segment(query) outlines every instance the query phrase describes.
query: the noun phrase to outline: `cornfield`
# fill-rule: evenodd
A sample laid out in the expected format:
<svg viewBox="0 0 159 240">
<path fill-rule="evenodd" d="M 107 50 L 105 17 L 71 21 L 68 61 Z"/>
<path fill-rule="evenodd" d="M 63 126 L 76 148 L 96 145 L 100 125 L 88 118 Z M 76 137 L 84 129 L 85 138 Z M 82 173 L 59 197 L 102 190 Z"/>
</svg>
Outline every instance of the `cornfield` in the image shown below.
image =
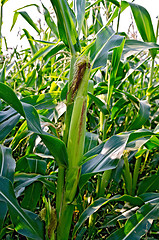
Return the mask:
<svg viewBox="0 0 159 240">
<path fill-rule="evenodd" d="M 159 239 L 159 109 L 159 74 L 158 53 L 159 47 L 157 43 L 159 23 L 158 19 L 157 29 L 154 29 L 149 12 L 143 7 L 131 1 L 105 0 L 92 1 L 86 0 L 50 0 L 51 9 L 47 9 L 43 3 L 39 6 L 33 3 L 15 11 L 11 31 L 19 17 L 23 17 L 38 34 L 37 40 L 31 35 L 27 29 L 23 29 L 23 34 L 27 39 L 30 47 L 22 50 L 16 49 L 7 55 L 3 54 L 2 41 L 3 7 L 7 1 L 3 0 L 1 4 L 0 39 L 1 59 L 0 64 L 0 239 L 68 240 L 72 239 L 81 240 L 97 239 L 118 240 Z M 119 32 L 120 17 L 128 7 L 132 12 L 133 24 L 138 30 L 139 39 L 132 33 Z M 33 21 L 27 10 L 32 4 L 38 12 L 41 8 L 47 28 L 44 30 Z M 5 40 L 7 49 L 7 38 Z"/>
</svg>

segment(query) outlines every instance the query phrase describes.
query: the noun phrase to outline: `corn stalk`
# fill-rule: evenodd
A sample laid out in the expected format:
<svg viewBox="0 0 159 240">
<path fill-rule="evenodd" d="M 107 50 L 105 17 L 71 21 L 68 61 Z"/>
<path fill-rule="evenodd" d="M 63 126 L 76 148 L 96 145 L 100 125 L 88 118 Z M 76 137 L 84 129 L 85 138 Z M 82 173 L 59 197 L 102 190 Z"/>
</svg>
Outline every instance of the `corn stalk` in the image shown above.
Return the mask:
<svg viewBox="0 0 159 240">
<path fill-rule="evenodd" d="M 3 6 L 1 1 L 0 6 L 0 54 L 2 51 L 2 25 L 3 21 L 2 23 L 3 13 Z"/>
<path fill-rule="evenodd" d="M 73 79 L 68 91 L 69 100 L 69 104 L 72 105 L 72 114 L 69 111 L 69 115 L 71 114 L 71 119 L 69 127 L 68 140 L 66 136 L 67 143 L 68 163 L 67 169 L 59 169 L 58 183 L 57 190 L 58 201 L 57 202 L 57 213 L 58 217 L 57 236 L 57 240 L 68 240 L 71 225 L 74 208 L 73 202 L 76 196 L 80 174 L 81 169 L 80 164 L 82 157 L 84 148 L 84 144 L 86 124 L 87 100 L 87 89 L 89 77 L 90 69 L 90 65 L 89 61 L 87 57 L 82 57 L 78 60 L 77 60 L 74 66 L 74 74 Z M 65 120 L 68 121 L 68 119 Z"/>
</svg>

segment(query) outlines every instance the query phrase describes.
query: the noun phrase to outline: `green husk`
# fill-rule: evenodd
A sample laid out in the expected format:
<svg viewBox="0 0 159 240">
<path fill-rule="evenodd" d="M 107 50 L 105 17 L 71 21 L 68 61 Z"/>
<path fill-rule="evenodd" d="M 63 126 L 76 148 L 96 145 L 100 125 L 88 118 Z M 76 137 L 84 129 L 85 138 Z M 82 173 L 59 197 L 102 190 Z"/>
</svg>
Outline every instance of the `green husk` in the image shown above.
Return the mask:
<svg viewBox="0 0 159 240">
<path fill-rule="evenodd" d="M 72 93 L 72 99 L 74 99 L 74 105 L 71 120 L 69 133 L 68 140 L 67 150 L 68 154 L 68 165 L 69 165 L 66 176 L 66 198 L 68 202 L 72 202 L 76 192 L 79 179 L 80 175 L 80 164 L 83 153 L 84 148 L 84 144 L 86 124 L 87 101 L 87 92 L 88 82 L 89 78 L 90 66 L 88 58 L 84 57 L 83 57 L 75 63 L 75 69 L 76 69 L 71 89 Z"/>
<path fill-rule="evenodd" d="M 69 103 L 73 108 L 72 109 L 71 122 L 70 120 L 69 128 L 67 144 L 68 162 L 68 166 L 65 172 L 65 184 L 63 193 L 64 194 L 60 193 L 62 200 L 61 198 L 62 203 L 58 204 L 58 206 L 61 204 L 60 211 L 58 209 L 58 218 L 59 216 L 57 231 L 57 240 L 63 240 L 68 239 L 69 234 L 71 225 L 74 208 L 73 202 L 75 198 L 77 192 L 80 175 L 81 168 L 80 163 L 83 155 L 85 135 L 86 123 L 87 101 L 87 91 L 90 69 L 90 65 L 89 61 L 87 57 L 82 57 L 78 60 L 77 60 L 74 66 L 74 76 L 71 84 L 68 91 Z"/>
</svg>

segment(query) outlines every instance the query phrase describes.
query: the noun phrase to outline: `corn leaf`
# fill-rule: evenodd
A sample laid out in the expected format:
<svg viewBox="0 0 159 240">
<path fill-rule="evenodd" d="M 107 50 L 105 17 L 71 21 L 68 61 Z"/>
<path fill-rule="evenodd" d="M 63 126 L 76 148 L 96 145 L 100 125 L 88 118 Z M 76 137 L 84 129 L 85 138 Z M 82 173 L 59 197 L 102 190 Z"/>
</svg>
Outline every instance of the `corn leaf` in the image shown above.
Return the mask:
<svg viewBox="0 0 159 240">
<path fill-rule="evenodd" d="M 116 213 L 114 217 L 112 215 L 112 218 L 110 220 L 108 219 L 105 220 L 103 226 L 102 224 L 101 228 L 105 228 L 113 226 L 117 226 L 115 225 L 121 220 L 125 220 L 131 217 L 139 207 L 137 206 L 138 207 L 134 207 L 129 210 L 127 210 L 123 212 L 122 213 L 117 215 Z"/>
<path fill-rule="evenodd" d="M 61 40 L 65 43 L 66 46 L 70 48 L 71 52 L 74 53 L 77 51 L 80 51 L 79 45 L 78 35 L 76 29 L 76 19 L 74 13 L 66 0 L 59 0 L 53 1 L 55 0 L 50 0 L 55 11 L 57 17 L 58 23 L 58 29 Z"/>
<path fill-rule="evenodd" d="M 158 203 L 159 199 L 159 193 L 149 192 L 148 193 L 144 193 L 138 196 L 146 203 Z"/>
<path fill-rule="evenodd" d="M 9 0 L 2 0 L 1 2 L 2 6 Z"/>
<path fill-rule="evenodd" d="M 58 41 L 59 37 L 59 36 L 57 27 L 54 21 L 50 15 L 50 14 L 47 8 L 42 4 L 42 5 L 44 9 L 44 16 L 47 24 L 51 30 L 52 32 L 55 36 Z"/>
<path fill-rule="evenodd" d="M 73 237 L 74 236 L 83 223 L 94 213 L 100 209 L 103 206 L 110 202 L 115 201 L 124 201 L 128 202 L 134 206 L 135 205 L 140 206 L 144 203 L 142 199 L 138 197 L 134 197 L 126 195 L 120 196 L 121 195 L 117 195 L 109 199 L 104 198 L 100 198 L 94 201 L 81 215 L 78 221 L 75 226 L 73 233 Z"/>
<path fill-rule="evenodd" d="M 37 205 L 37 204 L 40 199 L 42 188 L 43 184 L 40 182 L 36 182 L 27 187 L 25 191 L 24 192 L 24 197 L 22 202 L 21 203 L 21 207 L 29 210 L 34 211 Z"/>
<path fill-rule="evenodd" d="M 146 234 L 150 228 L 153 222 L 153 220 L 157 219 L 159 215 L 159 203 L 155 204 L 156 205 L 148 203 L 147 203 L 138 210 L 133 216 L 128 219 L 124 227 L 121 228 L 116 231 L 107 238 L 109 240 L 130 240 L 134 239 L 135 240 L 139 240 L 142 236 Z"/>
<path fill-rule="evenodd" d="M 139 129 L 141 130 L 127 132 L 121 135 L 115 135 L 111 137 L 107 140 L 96 147 L 85 153 L 83 160 L 82 170 L 81 174 L 90 174 L 107 170 L 116 168 L 118 162 L 122 155 L 124 150 L 127 149 L 136 150 L 148 141 L 150 141 L 151 136 L 155 135 L 156 134 L 151 131 L 146 129 Z"/>
<path fill-rule="evenodd" d="M 97 0 L 91 4 L 87 6 L 85 10 L 88 11 L 90 8 L 99 3 L 103 1 L 101 0 Z"/>
<path fill-rule="evenodd" d="M 150 112 L 150 105 L 146 102 L 148 101 L 140 101 L 140 108 L 138 114 L 131 125 L 128 128 L 128 130 L 132 130 L 141 128 L 146 122 L 149 118 Z"/>
<path fill-rule="evenodd" d="M 4 221 L 5 218 L 8 210 L 7 205 L 4 201 L 0 201 L 0 229 L 2 229 Z"/>
<path fill-rule="evenodd" d="M 97 37 L 95 41 L 89 45 L 85 52 L 89 52 L 90 50 L 90 58 L 92 62 L 93 68 L 104 67 L 106 66 L 107 59 L 108 55 L 108 51 L 116 47 L 120 46 L 122 42 L 124 37 L 123 36 L 115 35 L 114 31 L 109 27 L 105 26 L 107 27 L 103 27 L 97 34 Z"/>
<path fill-rule="evenodd" d="M 65 47 L 63 43 L 58 43 L 58 44 L 53 47 L 55 48 L 53 48 L 45 54 L 44 59 L 46 61 L 50 58 L 52 57 Z"/>
<path fill-rule="evenodd" d="M 142 182 L 140 182 L 138 190 L 138 193 L 139 195 L 147 192 L 151 192 L 159 190 L 159 183 L 158 185 L 159 178 L 159 174 L 157 174 L 159 173 L 155 174 L 146 178 L 145 180 L 144 178 Z"/>
<path fill-rule="evenodd" d="M 108 115 L 108 111 L 106 105 L 106 104 L 97 97 L 93 95 L 90 93 L 88 93 L 88 95 L 91 99 L 91 100 L 95 101 L 94 102 L 98 107 L 102 113 L 106 115 L 107 113 Z"/>
<path fill-rule="evenodd" d="M 13 21 L 10 31 L 12 30 L 16 22 L 19 15 L 20 14 L 29 24 L 30 25 L 35 29 L 38 34 L 40 34 L 40 31 L 37 26 L 28 14 L 27 12 L 23 11 L 15 11 L 13 18 Z"/>
<path fill-rule="evenodd" d="M 66 166 L 67 164 L 67 154 L 66 147 L 63 141 L 51 135 L 44 133 L 43 132 L 41 128 L 39 116 L 35 108 L 31 105 L 23 102 L 21 103 L 11 88 L 10 88 L 6 85 L 2 83 L 0 83 L 0 97 L 9 104 L 19 113 L 24 117 L 26 118 L 29 130 L 39 135 L 42 139 L 52 155 L 56 158 L 58 165 L 61 165 Z"/>
<path fill-rule="evenodd" d="M 20 145 L 21 141 L 32 135 L 33 133 L 27 129 L 27 123 L 28 122 L 24 121 L 16 133 L 10 145 L 10 146 L 12 149 L 13 150 L 14 150 Z"/>
<path fill-rule="evenodd" d="M 20 70 L 21 71 L 34 62 L 36 62 L 34 61 L 43 56 L 44 56 L 56 46 L 52 45 L 50 46 L 46 46 L 39 49 L 34 55 L 30 61 L 29 61 L 24 65 L 23 66 Z"/>
<path fill-rule="evenodd" d="M 15 169 L 15 165 L 16 167 L 15 161 L 12 156 L 11 153 L 11 149 L 3 146 L 1 144 L 0 147 L 0 176 L 2 176 L 8 178 L 12 183 L 13 181 Z"/>
<path fill-rule="evenodd" d="M 21 12 L 17 12 L 29 23 L 30 26 L 31 24 L 32 28 L 34 28 L 39 35 L 40 33 L 40 31 L 37 26 L 28 14 L 28 13 L 24 11 L 19 11 Z"/>
<path fill-rule="evenodd" d="M 20 116 L 20 114 L 16 113 L 18 112 L 11 108 L 8 108 L 10 109 L 4 111 L 0 111 L 0 141 L 4 139 L 5 139 L 5 138 L 11 131 L 15 126 L 19 120 Z"/>
<path fill-rule="evenodd" d="M 147 149 L 151 150 L 155 148 L 158 148 L 159 146 L 159 140 L 157 136 L 153 136 L 148 140 L 150 141 L 147 141 L 145 145 Z"/>
<path fill-rule="evenodd" d="M 31 105 L 23 102 L 23 104 L 22 102 L 23 108 L 25 112 L 28 128 L 28 130 L 29 130 L 38 134 L 40 133 L 40 134 L 42 133 L 42 129 L 41 128 L 39 116 L 35 108 Z"/>
<path fill-rule="evenodd" d="M 95 157 L 88 161 L 82 165 L 82 174 L 92 173 L 101 172 L 107 170 L 113 169 L 117 167 L 118 162 L 122 155 L 127 143 L 129 136 L 129 134 L 124 134 L 126 135 L 119 135 L 113 136 L 105 143 L 101 152 Z"/>
<path fill-rule="evenodd" d="M 88 152 L 89 151 L 96 146 L 97 146 L 98 142 L 99 135 L 89 132 L 86 132 L 85 137 L 85 139 L 84 152 Z"/>
<path fill-rule="evenodd" d="M 37 51 L 38 49 L 37 48 L 33 43 L 34 39 L 29 33 L 26 29 L 23 29 L 24 32 L 29 42 L 32 52 L 33 56 Z"/>
<path fill-rule="evenodd" d="M 138 30 L 139 31 L 142 38 L 145 42 L 156 42 L 156 39 L 152 23 L 151 18 L 147 10 L 143 7 L 139 5 L 133 3 L 129 3 L 130 6 L 136 23 Z M 155 57 L 156 53 L 156 50 L 150 50 L 152 57 Z"/>
<path fill-rule="evenodd" d="M 20 12 L 15 11 L 13 18 L 13 22 L 10 30 L 11 32 L 17 20 L 19 13 Z"/>
<path fill-rule="evenodd" d="M 47 165 L 46 161 L 41 159 L 39 159 L 36 157 L 32 158 L 28 156 L 29 157 L 25 156 L 21 158 L 17 161 L 16 167 L 16 171 L 20 171 L 25 172 L 35 173 L 44 175 L 46 171 Z"/>
<path fill-rule="evenodd" d="M 52 155 L 54 156 L 56 160 L 58 165 L 60 166 L 60 165 L 64 166 L 68 165 L 67 152 L 66 147 L 63 141 L 57 138 L 50 135 L 42 134 L 40 134 L 40 136 Z"/>
<path fill-rule="evenodd" d="M 125 43 L 123 51 L 123 57 L 124 59 L 138 52 L 151 49 L 155 49 L 157 50 L 159 49 L 159 45 L 153 42 L 144 42 L 136 40 L 126 40 Z"/>
<path fill-rule="evenodd" d="M 74 11 L 76 15 L 78 26 L 78 32 L 79 34 L 82 28 L 83 23 L 85 15 L 85 2 L 87 1 L 83 0 L 74 0 Z"/>
<path fill-rule="evenodd" d="M 128 79 L 129 79 L 129 78 L 133 73 L 139 69 L 139 67 L 150 59 L 150 56 L 149 56 L 147 57 L 143 60 L 140 61 L 133 66 L 134 67 L 129 68 L 128 73 L 127 71 L 125 78 L 124 76 L 124 80 L 123 78 L 122 80 L 118 86 L 118 89 L 123 83 L 124 82 Z M 150 91 L 151 93 L 152 89 L 152 87 Z"/>
<path fill-rule="evenodd" d="M 86 159 L 95 155 L 99 154 L 102 150 L 103 146 L 104 146 L 105 142 L 102 142 L 102 143 L 90 150 L 84 154 L 83 158 L 83 162 L 81 163 L 84 163 Z"/>
<path fill-rule="evenodd" d="M 55 175 L 46 175 L 34 174 L 20 173 L 15 175 L 15 192 L 16 194 L 20 191 L 21 194 L 23 189 L 23 192 L 25 188 L 38 181 L 45 184 L 48 189 L 49 186 L 49 190 L 50 188 L 51 192 L 55 192 L 56 189 L 53 181 L 57 180 Z"/>
<path fill-rule="evenodd" d="M 25 117 L 25 114 L 21 103 L 12 89 L 6 85 L 2 83 L 0 83 L 0 98 L 1 98 L 17 111 L 19 113 L 24 117 Z"/>
<path fill-rule="evenodd" d="M 112 3 L 118 7 L 120 7 L 120 3 L 116 0 L 109 0 L 107 1 Z"/>
<path fill-rule="evenodd" d="M 108 200 L 104 198 L 100 198 L 98 199 L 91 204 L 81 215 L 79 219 L 74 228 L 73 235 L 74 237 L 76 233 L 83 223 L 94 213 L 99 210 L 99 208 L 108 202 L 112 200 L 110 199 Z M 114 198 L 115 200 L 115 197 Z"/>
<path fill-rule="evenodd" d="M 50 152 L 55 158 L 58 164 L 59 165 L 63 165 L 63 166 L 67 165 L 67 154 L 66 147 L 63 141 L 51 135 L 47 134 L 44 133 L 41 128 L 39 116 L 36 110 L 32 105 L 24 103 L 22 103 L 25 112 L 27 123 L 29 130 L 33 131 L 33 132 L 38 134 L 40 136 L 44 143 L 46 145 Z"/>
<path fill-rule="evenodd" d="M 43 240 L 44 238 L 44 231 L 42 222 L 39 220 L 37 215 L 32 213 L 27 212 L 27 213 L 23 210 L 22 210 L 17 201 L 14 192 L 13 187 L 11 183 L 8 179 L 1 176 L 0 177 L 0 200 L 2 200 L 7 203 L 12 220 L 15 225 L 15 230 L 16 230 L 21 234 L 27 237 L 38 240 Z"/>
<path fill-rule="evenodd" d="M 4 62 L 2 69 L 0 71 L 0 82 L 4 82 L 3 83 L 5 82 L 6 68 L 6 62 Z"/>
<path fill-rule="evenodd" d="M 93 10 L 93 20 L 94 30 L 96 34 L 103 26 L 103 22 L 100 10 L 98 8 L 97 10 Z"/>
<path fill-rule="evenodd" d="M 59 43 L 56 45 L 52 44 L 48 46 L 43 47 L 38 50 L 31 59 L 30 61 L 29 61 L 18 71 L 17 72 L 14 76 L 15 77 L 19 72 L 23 70 L 28 66 L 35 62 L 38 58 L 43 57 L 44 60 L 46 61 L 55 54 L 59 53 L 57 52 L 64 48 L 64 44 L 60 43 Z"/>
<path fill-rule="evenodd" d="M 155 133 L 152 132 L 152 131 L 145 129 L 140 129 L 136 131 L 134 131 L 132 132 L 129 137 L 128 143 L 126 147 L 127 150 L 129 151 L 133 151 L 137 150 L 142 146 L 145 144 L 146 146 L 148 141 L 149 142 Z"/>
<path fill-rule="evenodd" d="M 108 87 L 107 102 L 108 107 L 110 104 L 111 97 L 113 92 L 115 80 L 116 80 L 116 77 L 119 65 L 122 53 L 125 42 L 125 40 L 123 40 L 120 46 L 114 49 L 113 51 L 112 58 L 111 69 L 110 78 L 108 80 Z"/>
<path fill-rule="evenodd" d="M 111 110 L 111 118 L 112 120 L 117 118 L 117 117 L 120 112 L 121 111 L 122 111 L 124 107 L 128 105 L 128 104 L 131 102 L 125 99 L 123 98 L 125 97 L 121 98 L 117 101 L 116 101 Z"/>
<path fill-rule="evenodd" d="M 118 18 L 119 11 L 119 7 L 121 7 L 121 11 L 120 9 L 121 13 L 130 5 L 125 1 L 120 1 L 122 2 L 118 4 L 117 2 L 116 4 L 116 0 L 114 1 L 115 0 L 111 1 L 116 5 L 116 7 L 114 11 L 110 16 L 110 17 L 107 22 L 106 25 L 109 26 L 113 21 L 117 16 Z"/>
<path fill-rule="evenodd" d="M 143 7 L 137 4 L 131 3 L 129 3 L 130 6 L 133 13 L 134 18 L 137 25 L 139 31 L 143 40 L 146 42 L 156 42 L 156 40 L 154 32 L 152 23 L 151 18 L 147 10 Z"/>
<path fill-rule="evenodd" d="M 131 133 L 129 137 L 129 141 L 127 142 L 131 142 L 144 137 L 150 137 L 156 134 L 152 131 L 147 129 L 141 129 L 134 131 L 130 131 L 130 133 Z"/>
<path fill-rule="evenodd" d="M 33 105 L 36 109 L 54 109 L 56 105 L 57 101 L 57 98 L 59 98 L 60 94 L 59 92 L 55 91 L 56 92 L 43 94 L 27 96 L 27 97 L 21 99 L 21 101 L 26 103 L 29 104 Z"/>
</svg>

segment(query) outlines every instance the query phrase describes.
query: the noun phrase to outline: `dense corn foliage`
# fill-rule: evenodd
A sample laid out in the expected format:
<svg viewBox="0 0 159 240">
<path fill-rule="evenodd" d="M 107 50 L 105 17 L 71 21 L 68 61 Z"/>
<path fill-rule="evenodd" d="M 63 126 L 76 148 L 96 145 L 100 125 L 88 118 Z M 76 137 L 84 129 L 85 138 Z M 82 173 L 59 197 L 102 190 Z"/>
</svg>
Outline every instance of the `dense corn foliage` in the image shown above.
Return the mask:
<svg viewBox="0 0 159 240">
<path fill-rule="evenodd" d="M 157 44 L 158 30 L 153 28 L 151 17 L 146 9 L 132 2 L 113 0 L 100 0 L 96 1 L 80 0 L 69 1 L 65 0 L 50 0 L 51 12 L 41 3 L 40 8 L 45 19 L 47 27 L 45 31 L 32 21 L 27 12 L 27 8 L 15 11 L 12 28 L 16 23 L 18 15 L 24 18 L 39 35 L 39 39 L 34 39 L 27 29 L 23 29 L 31 48 L 20 51 L 16 49 L 9 55 L 3 55 L 1 27 L 3 14 L 1 14 L 0 30 L 0 47 L 1 51 L 0 76 L 0 239 L 34 239 L 38 240 L 99 239 L 118 240 L 159 239 L 159 172 L 158 168 L 159 158 L 159 92 L 158 55 L 159 45 Z M 119 32 L 120 18 L 126 8 L 130 8 L 141 40 L 132 39 L 128 34 Z M 6 1 L 1 1 L 1 13 Z"/>
</svg>

